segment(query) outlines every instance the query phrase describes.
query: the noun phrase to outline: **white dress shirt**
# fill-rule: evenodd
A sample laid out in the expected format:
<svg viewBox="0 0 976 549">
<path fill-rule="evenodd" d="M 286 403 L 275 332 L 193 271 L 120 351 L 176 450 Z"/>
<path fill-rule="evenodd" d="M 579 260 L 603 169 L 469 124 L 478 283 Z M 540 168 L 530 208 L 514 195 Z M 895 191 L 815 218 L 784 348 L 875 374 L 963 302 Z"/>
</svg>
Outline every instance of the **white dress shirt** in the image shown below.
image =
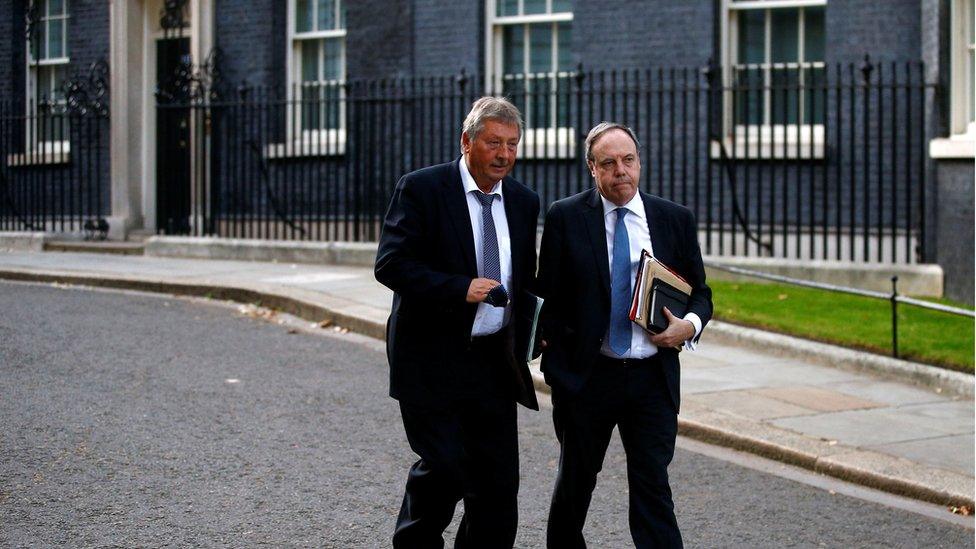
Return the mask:
<svg viewBox="0 0 976 549">
<path fill-rule="evenodd" d="M 511 316 L 513 295 L 512 260 L 510 233 L 505 212 L 501 181 L 497 181 L 490 193 L 500 197 L 493 200 L 491 210 L 496 236 L 498 240 L 501 280 L 510 297 L 508 305 L 503 308 L 495 307 L 483 302 L 478 305 L 471 332 L 472 337 L 489 335 L 495 333 L 508 323 Z M 474 193 L 480 190 L 467 168 L 466 157 L 462 156 L 459 166 L 470 218 L 479 278 L 484 276 L 482 206 L 480 201 Z"/>
<path fill-rule="evenodd" d="M 628 234 L 631 266 L 630 271 L 631 295 L 642 250 L 646 248 L 653 257 L 654 252 L 650 238 L 646 213 L 640 193 L 636 193 L 631 201 L 623 206 L 628 212 L 624 219 Z M 631 323 L 631 347 L 624 355 L 618 355 L 611 350 L 609 344 L 609 332 L 605 335 L 600 351 L 604 355 L 614 358 L 647 358 L 657 353 L 657 346 L 650 341 L 651 334 L 635 323 Z M 608 256 L 608 263 L 612 272 L 612 263 L 615 231 L 617 222 L 616 205 L 600 195 L 603 207 Z M 694 325 L 695 335 L 684 344 L 688 350 L 695 350 L 694 340 L 702 330 L 702 322 L 696 313 L 689 312 L 683 318 Z"/>
</svg>

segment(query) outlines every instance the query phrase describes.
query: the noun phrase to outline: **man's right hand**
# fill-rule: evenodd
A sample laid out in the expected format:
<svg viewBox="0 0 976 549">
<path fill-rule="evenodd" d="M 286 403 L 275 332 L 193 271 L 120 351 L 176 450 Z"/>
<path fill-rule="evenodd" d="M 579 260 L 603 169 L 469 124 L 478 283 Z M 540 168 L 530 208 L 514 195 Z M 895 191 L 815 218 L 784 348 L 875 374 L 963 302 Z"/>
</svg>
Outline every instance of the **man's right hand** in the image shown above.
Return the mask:
<svg viewBox="0 0 976 549">
<path fill-rule="evenodd" d="M 477 278 L 472 280 L 467 293 L 466 300 L 469 303 L 479 303 L 484 301 L 487 296 L 489 291 L 500 284 L 500 282 L 491 279 L 483 278 Z"/>
</svg>

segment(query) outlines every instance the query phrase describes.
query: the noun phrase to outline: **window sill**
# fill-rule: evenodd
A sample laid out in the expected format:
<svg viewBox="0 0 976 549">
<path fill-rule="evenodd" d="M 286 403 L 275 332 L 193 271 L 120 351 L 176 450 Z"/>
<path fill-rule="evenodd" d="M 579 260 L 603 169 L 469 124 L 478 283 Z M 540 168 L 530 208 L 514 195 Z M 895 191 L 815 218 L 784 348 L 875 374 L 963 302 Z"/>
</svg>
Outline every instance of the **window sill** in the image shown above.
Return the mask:
<svg viewBox="0 0 976 549">
<path fill-rule="evenodd" d="M 559 127 L 561 128 L 535 128 L 526 130 L 519 147 L 519 158 L 524 159 L 576 159 L 576 140 L 573 128 Z"/>
<path fill-rule="evenodd" d="M 710 144 L 710 155 L 712 159 L 722 159 L 721 145 L 724 145 L 726 154 L 737 159 L 760 160 L 813 160 L 825 158 L 824 133 L 824 125 L 764 125 L 736 126 L 734 136 L 728 135 L 720 142 L 713 139 Z"/>
<path fill-rule="evenodd" d="M 931 140 L 929 144 L 929 153 L 931 158 L 936 159 L 972 159 L 976 158 L 976 136 L 969 134 L 962 134 L 946 138 L 939 138 Z"/>
<path fill-rule="evenodd" d="M 274 143 L 266 145 L 263 151 L 264 158 L 271 160 L 278 159 L 341 156 L 346 153 L 346 130 L 329 130 L 322 134 L 318 133 L 288 142 L 282 143 Z"/>
<path fill-rule="evenodd" d="M 822 141 L 813 140 L 787 141 L 787 142 L 757 139 L 737 139 L 727 138 L 720 142 L 713 139 L 710 144 L 710 156 L 714 161 L 722 158 L 721 147 L 724 143 L 726 153 L 730 159 L 741 160 L 819 160 L 825 158 L 825 147 Z"/>
<path fill-rule="evenodd" d="M 37 165 L 53 165 L 66 164 L 70 162 L 70 150 L 66 147 L 64 148 L 58 147 L 53 150 L 41 150 L 31 151 L 24 153 L 15 153 L 6 155 L 6 162 L 9 167 L 13 167 Z"/>
</svg>

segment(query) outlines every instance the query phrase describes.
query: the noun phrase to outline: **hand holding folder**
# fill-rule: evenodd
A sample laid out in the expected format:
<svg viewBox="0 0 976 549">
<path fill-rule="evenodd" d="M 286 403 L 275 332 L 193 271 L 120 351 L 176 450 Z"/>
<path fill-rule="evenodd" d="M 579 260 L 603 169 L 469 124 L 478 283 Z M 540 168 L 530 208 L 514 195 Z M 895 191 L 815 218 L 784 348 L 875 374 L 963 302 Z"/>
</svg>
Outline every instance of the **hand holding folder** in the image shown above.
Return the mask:
<svg viewBox="0 0 976 549">
<path fill-rule="evenodd" d="M 692 288 L 688 282 L 670 268 L 653 257 L 647 250 L 643 250 L 638 267 L 630 315 L 630 319 L 652 334 L 657 334 L 667 329 L 669 323 L 664 312 L 665 306 L 674 316 L 681 318 L 687 310 Z"/>
</svg>

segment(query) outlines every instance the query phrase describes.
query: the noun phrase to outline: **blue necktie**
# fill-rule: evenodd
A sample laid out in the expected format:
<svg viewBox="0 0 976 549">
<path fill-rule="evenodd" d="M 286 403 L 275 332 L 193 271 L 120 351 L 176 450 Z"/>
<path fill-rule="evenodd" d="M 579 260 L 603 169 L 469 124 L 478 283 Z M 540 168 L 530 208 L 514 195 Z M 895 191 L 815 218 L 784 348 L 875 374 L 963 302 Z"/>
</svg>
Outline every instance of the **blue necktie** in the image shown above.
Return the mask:
<svg viewBox="0 0 976 549">
<path fill-rule="evenodd" d="M 483 240 L 483 277 L 501 282 L 501 277 L 500 260 L 497 237 L 491 209 L 495 194 L 489 194 L 479 191 L 475 191 L 475 195 L 480 201 L 482 208 Z"/>
<path fill-rule="evenodd" d="M 610 349 L 616 354 L 621 356 L 629 350 L 631 345 L 631 329 L 629 317 L 629 311 L 632 299 L 631 284 L 631 265 L 629 243 L 629 237 L 625 223 L 625 217 L 628 212 L 626 208 L 616 208 L 617 218 L 614 234 L 613 251 L 611 266 L 611 313 L 609 333 L 610 343 Z"/>
</svg>

